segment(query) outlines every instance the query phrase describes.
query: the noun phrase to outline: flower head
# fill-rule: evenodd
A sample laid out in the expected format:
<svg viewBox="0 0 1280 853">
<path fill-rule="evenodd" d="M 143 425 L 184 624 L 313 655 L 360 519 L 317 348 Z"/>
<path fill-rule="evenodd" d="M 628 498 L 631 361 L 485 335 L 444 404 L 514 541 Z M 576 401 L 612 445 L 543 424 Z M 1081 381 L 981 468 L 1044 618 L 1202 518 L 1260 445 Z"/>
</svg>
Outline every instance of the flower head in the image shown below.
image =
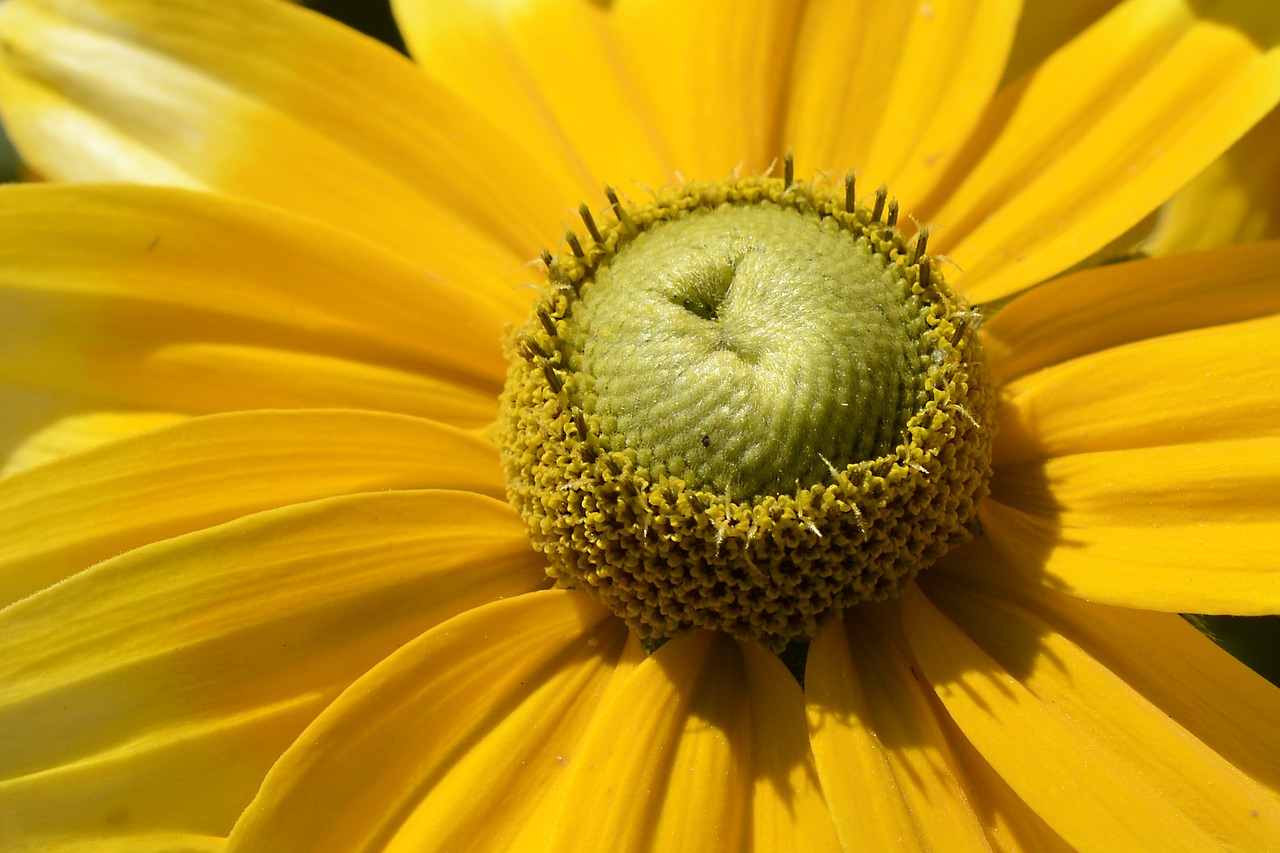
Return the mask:
<svg viewBox="0 0 1280 853">
<path fill-rule="evenodd" d="M 1052 49 L 1017 43 L 1018 3 L 668 2 L 397 3 L 414 64 L 303 9 L 269 0 L 8 0 L 0 9 L 0 108 L 26 161 L 56 184 L 4 188 L 0 202 L 6 472 L 0 494 L 0 840 L 13 849 L 883 849 L 907 839 L 924 847 L 1269 848 L 1280 839 L 1280 695 L 1176 615 L 1280 611 L 1276 573 L 1280 244 L 1262 243 L 1099 266 L 1097 261 L 1280 100 L 1280 24 L 1268 3 L 1127 0 Z M 1193 226 L 1183 206 L 1171 242 Z"/>
</svg>

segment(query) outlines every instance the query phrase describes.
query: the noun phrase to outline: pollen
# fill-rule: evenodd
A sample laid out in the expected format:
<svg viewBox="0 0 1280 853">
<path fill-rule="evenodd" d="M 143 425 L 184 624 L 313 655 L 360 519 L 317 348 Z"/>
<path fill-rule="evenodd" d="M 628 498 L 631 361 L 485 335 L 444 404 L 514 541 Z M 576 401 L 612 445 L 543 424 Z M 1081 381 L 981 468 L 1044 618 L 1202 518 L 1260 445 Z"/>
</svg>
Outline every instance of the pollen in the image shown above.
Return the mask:
<svg viewBox="0 0 1280 853">
<path fill-rule="evenodd" d="M 557 585 L 587 592 L 614 610 L 641 638 L 658 640 L 698 626 L 775 648 L 816 633 L 825 619 L 856 604 L 898 596 L 917 573 L 969 536 L 989 480 L 994 400 L 977 334 L 977 312 L 951 291 L 927 247 L 927 231 L 907 240 L 897 227 L 898 203 L 882 188 L 861 205 L 852 182 L 796 181 L 789 157 L 785 176 L 684 183 L 662 190 L 648 203 L 629 205 L 608 188 L 612 214 L 598 219 L 583 205 L 584 236 L 570 232 L 559 258 L 544 252 L 547 281 L 527 321 L 507 342 L 510 365 L 498 429 L 509 493 Z"/>
</svg>

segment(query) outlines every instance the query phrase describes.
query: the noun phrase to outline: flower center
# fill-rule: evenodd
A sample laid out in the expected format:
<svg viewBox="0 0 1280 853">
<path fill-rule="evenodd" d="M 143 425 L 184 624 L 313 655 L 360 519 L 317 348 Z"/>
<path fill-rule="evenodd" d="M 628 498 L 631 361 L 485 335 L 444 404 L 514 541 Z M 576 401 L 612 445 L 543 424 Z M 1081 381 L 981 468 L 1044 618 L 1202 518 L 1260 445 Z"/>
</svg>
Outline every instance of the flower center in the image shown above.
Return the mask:
<svg viewBox="0 0 1280 853">
<path fill-rule="evenodd" d="M 824 184 L 753 178 L 681 185 L 640 208 L 625 208 L 611 192 L 615 216 L 601 225 L 583 208 L 589 240 L 568 235 L 569 250 L 558 260 L 545 253 L 549 282 L 524 328 L 515 337 L 499 428 L 509 492 L 559 585 L 585 590 L 611 607 L 644 638 L 666 637 L 691 626 L 719 630 L 775 648 L 816 632 L 823 617 L 863 601 L 896 596 L 918 571 L 965 537 L 988 479 L 993 403 L 971 310 L 947 288 L 922 239 L 908 245 L 891 221 L 883 223 L 884 191 L 869 210 Z"/>
</svg>

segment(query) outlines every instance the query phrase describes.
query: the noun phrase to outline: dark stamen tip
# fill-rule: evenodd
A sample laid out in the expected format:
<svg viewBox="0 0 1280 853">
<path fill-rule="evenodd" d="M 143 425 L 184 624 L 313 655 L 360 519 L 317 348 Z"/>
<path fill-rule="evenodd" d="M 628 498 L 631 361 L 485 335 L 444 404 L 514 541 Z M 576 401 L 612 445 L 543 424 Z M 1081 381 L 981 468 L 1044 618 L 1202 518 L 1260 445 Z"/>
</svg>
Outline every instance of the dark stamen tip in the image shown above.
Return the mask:
<svg viewBox="0 0 1280 853">
<path fill-rule="evenodd" d="M 549 364 L 544 363 L 542 367 L 544 374 L 548 384 L 554 393 L 559 394 L 563 389 L 564 385 L 563 381 L 554 368 Z"/>
<path fill-rule="evenodd" d="M 519 353 L 528 360 L 532 361 L 536 358 L 544 361 L 549 359 L 549 355 L 534 338 L 526 336 L 520 341 L 523 346 Z"/>
<path fill-rule="evenodd" d="M 856 177 L 855 172 L 851 171 L 845 176 L 845 211 L 852 214 L 856 208 Z"/>
<path fill-rule="evenodd" d="M 564 238 L 575 256 L 580 259 L 586 256 L 584 252 L 578 237 L 573 231 L 566 229 Z"/>
<path fill-rule="evenodd" d="M 784 156 L 784 187 L 790 188 L 794 182 L 794 156 L 792 152 L 788 151 Z"/>
<path fill-rule="evenodd" d="M 613 187 L 606 185 L 604 189 L 606 197 L 609 201 L 615 216 L 630 232 L 635 230 L 634 223 L 624 206 L 622 204 L 616 191 Z"/>
<path fill-rule="evenodd" d="M 550 337 L 554 340 L 558 336 L 556 326 L 554 321 L 545 307 L 540 305 L 536 311 L 537 317 Z"/>
<path fill-rule="evenodd" d="M 916 245 L 916 255 L 917 261 L 925 259 L 925 254 L 928 242 L 928 229 L 921 229 L 917 238 Z"/>
<path fill-rule="evenodd" d="M 889 201 L 888 208 L 887 225 L 891 227 L 896 226 L 899 214 L 899 204 L 896 198 L 894 198 Z"/>
<path fill-rule="evenodd" d="M 588 205 L 585 202 L 579 205 L 579 213 L 589 233 L 594 241 L 599 244 L 604 242 L 593 216 Z"/>
<path fill-rule="evenodd" d="M 876 191 L 874 205 L 871 217 L 871 221 L 879 221 L 884 210 L 888 192 L 886 186 L 882 184 Z"/>
</svg>

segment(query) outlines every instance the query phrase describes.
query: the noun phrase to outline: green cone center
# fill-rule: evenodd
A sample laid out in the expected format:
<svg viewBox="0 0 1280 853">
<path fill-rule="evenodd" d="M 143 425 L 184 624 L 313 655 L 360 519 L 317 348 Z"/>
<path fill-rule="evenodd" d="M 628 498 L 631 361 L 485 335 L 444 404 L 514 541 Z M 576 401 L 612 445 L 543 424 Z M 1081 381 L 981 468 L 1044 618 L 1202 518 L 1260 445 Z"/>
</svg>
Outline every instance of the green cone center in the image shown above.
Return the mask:
<svg viewBox="0 0 1280 853">
<path fill-rule="evenodd" d="M 594 285 L 585 289 L 567 329 L 571 369 L 584 380 L 583 393 L 606 434 L 618 435 L 651 473 L 679 477 L 699 488 L 740 497 L 791 491 L 847 464 L 883 455 L 898 443 L 909 417 L 919 407 L 922 321 L 918 312 L 908 312 L 897 273 L 861 239 L 829 218 L 772 205 L 702 209 L 641 234 L 596 274 Z"/>
<path fill-rule="evenodd" d="M 895 227 L 898 206 L 880 189 L 872 206 L 857 205 L 852 181 L 841 190 L 822 181 L 794 182 L 787 176 L 686 183 L 663 190 L 645 205 L 626 205 L 610 190 L 613 217 L 602 220 L 580 208 L 589 239 L 569 232 L 564 253 L 542 255 L 548 278 L 526 322 L 509 340 L 510 367 L 498 427 L 509 498 L 525 519 L 533 546 L 545 555 L 550 579 L 603 601 L 642 638 L 663 638 L 694 627 L 726 632 L 776 650 L 818 631 L 825 620 L 851 606 L 900 595 L 919 572 L 969 536 L 989 477 L 995 398 L 986 370 L 973 310 L 949 288 L 927 249 L 927 233 L 908 239 Z"/>
</svg>

